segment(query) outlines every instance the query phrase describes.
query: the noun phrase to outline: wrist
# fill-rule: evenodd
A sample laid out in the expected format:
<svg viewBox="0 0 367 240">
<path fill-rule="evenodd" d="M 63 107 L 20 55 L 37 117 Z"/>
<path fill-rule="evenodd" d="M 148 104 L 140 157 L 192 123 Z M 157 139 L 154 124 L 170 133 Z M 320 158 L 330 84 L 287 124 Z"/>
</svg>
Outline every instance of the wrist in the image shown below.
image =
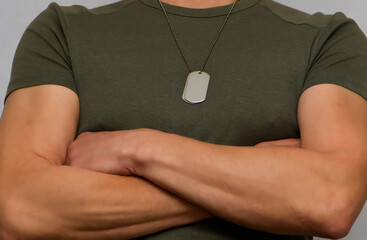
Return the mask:
<svg viewBox="0 0 367 240">
<path fill-rule="evenodd" d="M 142 138 L 141 129 L 133 129 L 131 130 L 123 130 L 119 131 L 118 136 L 115 141 L 117 151 L 116 151 L 119 164 L 118 165 L 118 169 L 119 175 L 139 175 L 136 170 L 143 160 L 142 157 L 142 153 L 141 149 L 143 149 L 141 145 Z"/>
<path fill-rule="evenodd" d="M 154 171 L 159 162 L 163 162 L 169 160 L 175 156 L 171 153 L 177 153 L 177 148 L 185 139 L 186 138 L 178 135 L 151 129 L 138 129 L 135 136 L 138 140 L 132 157 L 134 166 L 134 168 L 139 176 L 144 177 L 148 177 L 150 171 Z"/>
</svg>

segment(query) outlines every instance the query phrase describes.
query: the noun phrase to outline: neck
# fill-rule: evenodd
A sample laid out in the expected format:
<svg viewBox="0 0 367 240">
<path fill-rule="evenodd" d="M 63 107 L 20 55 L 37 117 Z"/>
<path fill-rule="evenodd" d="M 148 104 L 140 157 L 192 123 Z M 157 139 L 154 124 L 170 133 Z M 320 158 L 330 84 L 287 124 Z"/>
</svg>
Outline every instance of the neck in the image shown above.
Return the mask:
<svg viewBox="0 0 367 240">
<path fill-rule="evenodd" d="M 234 2 L 234 0 L 160 0 L 163 2 L 172 5 L 189 8 L 198 8 L 196 9 L 209 8 L 223 6 L 231 4 L 235 3 Z M 238 1 L 240 0 L 236 0 Z"/>
</svg>

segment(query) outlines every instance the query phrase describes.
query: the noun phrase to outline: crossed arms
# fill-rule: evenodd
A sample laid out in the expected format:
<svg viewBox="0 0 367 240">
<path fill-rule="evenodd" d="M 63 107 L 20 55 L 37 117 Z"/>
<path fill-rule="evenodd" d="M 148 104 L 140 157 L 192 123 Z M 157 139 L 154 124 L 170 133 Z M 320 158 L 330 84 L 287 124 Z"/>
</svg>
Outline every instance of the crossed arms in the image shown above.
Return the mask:
<svg viewBox="0 0 367 240">
<path fill-rule="evenodd" d="M 305 234 L 336 238 L 346 235 L 362 208 L 367 196 L 367 150 L 367 102 L 356 94 L 335 85 L 324 84 L 312 87 L 304 92 L 299 102 L 298 117 L 301 134 L 300 147 L 292 145 L 294 140 L 288 140 L 265 143 L 252 147 L 237 147 L 209 144 L 180 136 L 147 129 L 82 134 L 74 142 L 79 116 L 79 102 L 75 93 L 61 86 L 46 85 L 17 90 L 8 97 L 0 123 L 0 236 L 6 239 L 96 239 L 131 238 L 217 216 L 244 226 L 268 232 L 287 234 Z"/>
</svg>

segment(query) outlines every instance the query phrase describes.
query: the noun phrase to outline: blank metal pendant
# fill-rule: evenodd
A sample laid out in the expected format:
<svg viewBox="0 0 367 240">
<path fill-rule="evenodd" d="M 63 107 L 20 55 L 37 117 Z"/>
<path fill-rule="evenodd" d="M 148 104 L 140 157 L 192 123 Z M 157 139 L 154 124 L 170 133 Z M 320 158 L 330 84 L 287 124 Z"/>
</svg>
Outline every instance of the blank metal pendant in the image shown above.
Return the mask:
<svg viewBox="0 0 367 240">
<path fill-rule="evenodd" d="M 210 76 L 207 72 L 194 71 L 189 74 L 186 83 L 182 97 L 185 102 L 189 103 L 194 104 L 203 102 L 206 98 L 206 97 L 207 92 L 209 84 Z"/>
</svg>

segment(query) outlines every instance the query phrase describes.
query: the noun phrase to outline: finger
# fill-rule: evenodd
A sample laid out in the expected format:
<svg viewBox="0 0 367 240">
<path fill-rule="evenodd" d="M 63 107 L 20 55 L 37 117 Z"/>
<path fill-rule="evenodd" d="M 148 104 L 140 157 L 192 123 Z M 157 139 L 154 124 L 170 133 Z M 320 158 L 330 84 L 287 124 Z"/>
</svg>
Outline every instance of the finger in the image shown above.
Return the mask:
<svg viewBox="0 0 367 240">
<path fill-rule="evenodd" d="M 255 146 L 265 147 L 266 146 L 277 146 L 294 147 L 300 147 L 300 139 L 298 138 L 288 138 L 290 139 L 286 139 L 271 141 L 267 141 L 256 144 Z"/>
<path fill-rule="evenodd" d="M 290 147 L 295 146 L 299 146 L 300 144 L 300 139 L 298 138 L 288 138 L 290 139 L 286 139 L 275 141 L 275 143 L 274 141 L 275 145 L 282 146 L 288 146 Z"/>
<path fill-rule="evenodd" d="M 86 131 L 84 132 L 83 132 L 77 136 L 77 138 L 81 138 L 85 136 L 87 136 L 91 134 L 92 134 L 92 132 Z"/>
</svg>

